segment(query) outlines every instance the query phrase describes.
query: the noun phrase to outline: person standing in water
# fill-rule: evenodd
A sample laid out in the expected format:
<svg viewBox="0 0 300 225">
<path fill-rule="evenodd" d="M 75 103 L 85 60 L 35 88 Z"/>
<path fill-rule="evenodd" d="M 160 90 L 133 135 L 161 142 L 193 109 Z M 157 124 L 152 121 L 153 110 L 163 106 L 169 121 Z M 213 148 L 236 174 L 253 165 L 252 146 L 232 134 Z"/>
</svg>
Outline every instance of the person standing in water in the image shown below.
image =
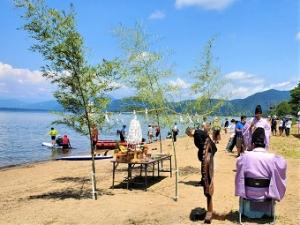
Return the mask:
<svg viewBox="0 0 300 225">
<path fill-rule="evenodd" d="M 70 140 L 68 136 L 65 134 L 62 139 L 62 147 L 64 150 L 72 148 L 71 147 Z"/>
<path fill-rule="evenodd" d="M 49 134 L 51 138 L 51 142 L 52 146 L 54 146 L 56 142 L 55 143 L 56 139 L 57 134 L 58 136 L 58 131 L 53 127 L 51 127 L 51 128 L 48 134 Z"/>
</svg>

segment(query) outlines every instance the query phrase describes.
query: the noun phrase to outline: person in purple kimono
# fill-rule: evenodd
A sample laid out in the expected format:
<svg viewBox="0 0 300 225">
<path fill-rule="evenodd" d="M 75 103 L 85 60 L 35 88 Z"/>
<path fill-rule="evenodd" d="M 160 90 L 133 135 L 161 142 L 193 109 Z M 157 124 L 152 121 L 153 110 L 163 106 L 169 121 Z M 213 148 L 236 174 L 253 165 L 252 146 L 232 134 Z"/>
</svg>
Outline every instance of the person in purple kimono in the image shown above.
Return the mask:
<svg viewBox="0 0 300 225">
<path fill-rule="evenodd" d="M 243 139 L 246 150 L 251 150 L 253 146 L 252 145 L 252 135 L 256 128 L 257 129 L 259 127 L 264 129 L 265 133 L 265 149 L 267 150 L 269 149 L 269 145 L 271 132 L 271 128 L 270 124 L 266 119 L 262 118 L 262 109 L 260 105 L 257 105 L 255 109 L 255 117 L 249 122 L 247 122 L 243 128 L 243 132 L 242 130 L 243 135 Z"/>
<path fill-rule="evenodd" d="M 286 161 L 283 157 L 267 152 L 265 148 L 265 130 L 259 126 L 253 133 L 252 138 L 253 150 L 244 153 L 237 159 L 236 166 L 235 189 L 235 195 L 243 198 L 252 199 L 260 199 L 271 198 L 280 201 L 284 196 L 286 189 L 286 173 L 287 165 Z M 269 187 L 265 187 L 261 188 L 245 186 L 247 179 L 245 178 L 262 179 L 269 179 L 270 181 Z"/>
</svg>

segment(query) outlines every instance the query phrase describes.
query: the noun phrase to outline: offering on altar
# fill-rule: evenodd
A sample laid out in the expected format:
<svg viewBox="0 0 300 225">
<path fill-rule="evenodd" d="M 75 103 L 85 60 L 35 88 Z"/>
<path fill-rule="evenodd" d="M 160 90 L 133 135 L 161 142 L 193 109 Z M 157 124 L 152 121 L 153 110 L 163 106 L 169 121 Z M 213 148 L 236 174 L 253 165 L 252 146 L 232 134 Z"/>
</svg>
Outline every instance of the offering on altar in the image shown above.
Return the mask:
<svg viewBox="0 0 300 225">
<path fill-rule="evenodd" d="M 134 114 L 134 119 L 131 120 L 128 133 L 127 141 L 129 145 L 139 145 L 142 141 L 142 130 L 140 124 L 140 123 L 137 119 L 135 113 Z"/>
<path fill-rule="evenodd" d="M 140 124 L 136 117 L 134 113 L 134 118 L 131 120 L 128 133 L 127 142 L 127 147 L 120 145 L 118 145 L 118 150 L 117 150 L 115 155 L 116 157 L 116 161 L 121 162 L 131 163 L 143 161 L 147 161 L 151 159 L 151 154 L 147 145 L 145 145 L 142 141 L 142 132 Z"/>
</svg>

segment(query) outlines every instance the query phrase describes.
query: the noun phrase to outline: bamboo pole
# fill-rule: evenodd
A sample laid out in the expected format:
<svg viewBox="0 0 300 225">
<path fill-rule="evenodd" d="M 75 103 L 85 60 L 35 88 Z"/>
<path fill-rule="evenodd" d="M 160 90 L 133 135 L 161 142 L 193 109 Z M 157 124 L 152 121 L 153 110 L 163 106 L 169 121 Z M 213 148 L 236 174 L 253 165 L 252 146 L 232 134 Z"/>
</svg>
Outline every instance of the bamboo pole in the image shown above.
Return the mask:
<svg viewBox="0 0 300 225">
<path fill-rule="evenodd" d="M 174 139 L 173 133 L 171 128 L 172 143 L 174 156 L 175 170 L 175 193 L 174 200 L 177 201 L 178 201 L 178 197 L 179 199 L 178 194 L 178 171 L 179 173 L 178 169 L 177 160 L 176 149 Z"/>
</svg>

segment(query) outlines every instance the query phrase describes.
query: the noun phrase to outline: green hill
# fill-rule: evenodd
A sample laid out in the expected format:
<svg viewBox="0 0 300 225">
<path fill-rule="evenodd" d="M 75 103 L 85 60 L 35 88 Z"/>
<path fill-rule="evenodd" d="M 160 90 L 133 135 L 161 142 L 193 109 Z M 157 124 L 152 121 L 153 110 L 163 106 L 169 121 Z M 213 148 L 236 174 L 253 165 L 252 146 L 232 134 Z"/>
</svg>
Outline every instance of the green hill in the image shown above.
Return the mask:
<svg viewBox="0 0 300 225">
<path fill-rule="evenodd" d="M 243 99 L 237 99 L 229 101 L 228 100 L 220 110 L 220 112 L 224 115 L 230 115 L 231 113 L 235 113 L 249 115 L 253 115 L 255 107 L 259 104 L 262 106 L 263 112 L 266 112 L 270 110 L 270 107 L 274 106 L 283 101 L 289 100 L 290 98 L 290 92 L 288 91 L 280 91 L 272 89 L 262 92 L 256 93 Z"/>
<path fill-rule="evenodd" d="M 214 114 L 221 115 L 239 115 L 243 114 L 248 115 L 253 115 L 254 110 L 257 104 L 261 105 L 264 112 L 268 111 L 270 107 L 275 105 L 290 98 L 290 91 L 280 91 L 271 89 L 266 91 L 254 94 L 246 98 L 242 99 L 236 99 L 228 101 L 225 101 L 223 106 Z M 0 98 L 0 109 L 15 109 L 22 110 L 20 109 L 32 110 L 55 111 L 61 111 L 62 107 L 55 101 L 48 101 L 36 103 L 27 103 L 14 99 L 6 99 Z M 115 112 L 126 111 L 130 111 L 134 109 L 144 109 L 146 106 L 143 104 L 134 100 L 133 98 L 128 98 L 124 99 L 112 99 L 112 100 L 107 109 L 107 111 Z M 177 112 L 181 112 L 184 107 L 189 104 L 193 104 L 193 100 L 185 100 L 185 101 L 173 103 Z M 215 104 L 221 100 L 212 99 L 211 104 Z"/>
</svg>

